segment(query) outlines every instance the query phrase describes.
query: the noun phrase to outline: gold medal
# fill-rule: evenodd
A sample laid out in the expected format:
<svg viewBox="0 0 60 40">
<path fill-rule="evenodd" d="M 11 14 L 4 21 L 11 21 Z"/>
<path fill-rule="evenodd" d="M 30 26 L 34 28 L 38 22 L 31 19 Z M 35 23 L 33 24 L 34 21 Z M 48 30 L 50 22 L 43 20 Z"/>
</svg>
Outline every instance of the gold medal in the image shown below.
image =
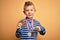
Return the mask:
<svg viewBox="0 0 60 40">
<path fill-rule="evenodd" d="M 18 28 L 21 28 L 22 25 L 26 23 L 25 22 L 23 19 L 19 24 L 18 22 L 18 26 L 17 24 Z"/>
<path fill-rule="evenodd" d="M 25 20 L 23 20 L 21 21 L 22 25 L 25 24 Z"/>
</svg>

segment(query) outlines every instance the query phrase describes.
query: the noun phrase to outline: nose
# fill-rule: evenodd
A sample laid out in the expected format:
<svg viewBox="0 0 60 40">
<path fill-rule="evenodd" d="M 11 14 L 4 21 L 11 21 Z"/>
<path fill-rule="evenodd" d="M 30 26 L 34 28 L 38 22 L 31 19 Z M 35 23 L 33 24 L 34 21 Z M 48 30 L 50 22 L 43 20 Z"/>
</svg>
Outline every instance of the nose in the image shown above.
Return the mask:
<svg viewBox="0 0 60 40">
<path fill-rule="evenodd" d="M 31 11 L 29 11 L 29 14 L 31 14 Z"/>
</svg>

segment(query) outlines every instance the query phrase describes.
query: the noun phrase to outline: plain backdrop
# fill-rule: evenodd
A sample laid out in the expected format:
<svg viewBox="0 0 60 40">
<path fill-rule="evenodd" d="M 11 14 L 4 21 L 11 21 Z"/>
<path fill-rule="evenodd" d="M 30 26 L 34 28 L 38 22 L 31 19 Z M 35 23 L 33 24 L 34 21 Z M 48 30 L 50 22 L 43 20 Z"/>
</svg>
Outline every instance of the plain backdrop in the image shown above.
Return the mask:
<svg viewBox="0 0 60 40">
<path fill-rule="evenodd" d="M 29 0 L 32 2 L 33 2 L 36 8 L 36 12 L 35 13 L 34 18 L 40 22 L 42 26 L 44 26 L 46 30 L 46 34 L 43 36 L 38 33 L 37 40 L 60 40 L 60 0 Z M 16 26 L 19 20 L 23 19 L 24 17 L 25 19 L 25 16 L 23 12 L 23 8 L 25 1 L 29 1 L 28 0 L 0 0 L 0 40 L 18 40 L 20 39 L 16 38 L 15 34 L 17 26 Z"/>
</svg>

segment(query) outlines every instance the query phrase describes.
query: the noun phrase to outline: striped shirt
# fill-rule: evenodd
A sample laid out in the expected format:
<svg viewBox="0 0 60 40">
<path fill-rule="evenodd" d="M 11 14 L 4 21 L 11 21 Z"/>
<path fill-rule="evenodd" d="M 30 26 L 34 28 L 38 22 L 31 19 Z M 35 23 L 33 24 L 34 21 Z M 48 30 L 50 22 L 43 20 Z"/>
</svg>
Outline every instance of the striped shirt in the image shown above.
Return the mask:
<svg viewBox="0 0 60 40">
<path fill-rule="evenodd" d="M 27 23 L 23 24 L 21 28 L 17 28 L 16 32 L 16 36 L 17 38 L 21 38 L 21 40 L 36 40 L 37 35 L 38 31 L 41 35 L 44 35 L 46 32 L 44 27 L 42 26 L 41 25 L 38 21 L 34 19 L 34 21 L 33 19 L 34 23 L 33 27 L 39 26 L 41 30 L 39 31 L 35 30 L 35 29 L 31 31 L 29 30 L 28 29 L 26 24 Z M 30 32 L 32 36 L 29 36 L 28 33 Z M 19 24 L 22 20 L 18 22 Z M 25 20 L 24 18 L 23 20 Z"/>
</svg>

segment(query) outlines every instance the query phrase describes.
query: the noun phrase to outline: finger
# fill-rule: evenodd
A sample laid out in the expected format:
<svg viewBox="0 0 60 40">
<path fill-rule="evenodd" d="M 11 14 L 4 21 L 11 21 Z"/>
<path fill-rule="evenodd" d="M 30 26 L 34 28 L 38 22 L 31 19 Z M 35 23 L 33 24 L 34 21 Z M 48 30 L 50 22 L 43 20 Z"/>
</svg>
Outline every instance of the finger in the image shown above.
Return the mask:
<svg viewBox="0 0 60 40">
<path fill-rule="evenodd" d="M 22 23 L 18 23 L 18 25 L 16 26 L 21 27 L 22 25 Z"/>
</svg>

